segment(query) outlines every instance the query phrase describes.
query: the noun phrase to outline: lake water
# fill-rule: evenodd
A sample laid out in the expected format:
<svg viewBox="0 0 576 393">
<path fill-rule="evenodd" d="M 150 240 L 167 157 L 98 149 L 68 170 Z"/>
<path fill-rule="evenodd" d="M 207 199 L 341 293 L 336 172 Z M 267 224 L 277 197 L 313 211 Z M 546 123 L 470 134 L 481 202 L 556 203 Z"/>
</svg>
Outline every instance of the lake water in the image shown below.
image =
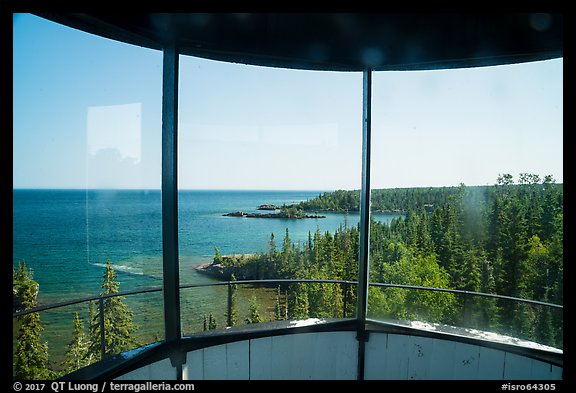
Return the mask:
<svg viewBox="0 0 576 393">
<path fill-rule="evenodd" d="M 122 291 L 162 286 L 161 192 L 157 190 L 13 190 L 13 268 L 23 259 L 28 267 L 33 269 L 35 280 L 40 284 L 39 303 L 47 304 L 100 294 L 105 262 L 109 259 L 113 262 Z M 256 208 L 262 204 L 291 204 L 313 198 L 324 191 L 179 191 L 179 244 L 181 285 L 215 281 L 195 271 L 194 266 L 213 260 L 215 246 L 222 254 L 259 252 L 266 250 L 271 233 L 275 235 L 277 248 L 281 246 L 287 227 L 293 243 L 306 242 L 309 233 L 317 230 L 334 232 L 340 225 L 358 225 L 359 213 L 321 213 L 327 216 L 321 219 L 274 219 L 226 217 L 222 214 L 236 211 L 257 212 Z M 140 325 L 147 325 L 149 320 L 161 319 L 162 294 L 129 297 Z M 224 300 L 223 287 L 205 290 L 194 298 L 182 297 L 183 306 L 208 310 L 216 303 L 221 304 Z M 42 316 L 48 336 L 64 328 L 63 323 L 71 333 L 73 316 L 69 310 L 45 312 Z M 377 214 L 376 220 L 390 221 L 396 214 Z"/>
</svg>

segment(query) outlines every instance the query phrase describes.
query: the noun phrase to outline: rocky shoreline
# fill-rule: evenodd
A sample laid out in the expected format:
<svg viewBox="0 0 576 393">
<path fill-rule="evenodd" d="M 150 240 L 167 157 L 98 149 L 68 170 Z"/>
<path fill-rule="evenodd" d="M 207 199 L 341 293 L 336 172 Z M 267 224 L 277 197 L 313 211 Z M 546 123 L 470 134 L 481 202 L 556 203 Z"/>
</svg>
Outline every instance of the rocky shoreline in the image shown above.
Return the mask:
<svg viewBox="0 0 576 393">
<path fill-rule="evenodd" d="M 213 260 L 213 261 L 200 264 L 194 267 L 196 271 L 222 281 L 229 281 L 233 273 L 237 280 L 241 280 L 254 279 L 258 278 L 257 272 L 253 271 L 254 266 L 249 264 L 248 265 L 238 264 L 239 261 L 256 257 L 258 254 L 230 254 L 230 255 L 221 255 L 221 261 Z"/>
<path fill-rule="evenodd" d="M 247 213 L 242 211 L 234 212 L 223 214 L 223 216 L 237 217 L 258 218 L 273 218 L 292 219 L 315 218 L 317 219 L 322 218 L 327 218 L 323 215 L 312 214 L 314 215 L 304 214 L 296 214 L 296 215 L 285 212 L 273 213 Z"/>
<path fill-rule="evenodd" d="M 217 264 L 213 261 L 214 262 L 203 263 L 194 267 L 194 269 L 200 273 L 213 277 L 217 279 L 224 280 L 225 275 L 224 270 L 224 266 L 221 264 Z"/>
</svg>

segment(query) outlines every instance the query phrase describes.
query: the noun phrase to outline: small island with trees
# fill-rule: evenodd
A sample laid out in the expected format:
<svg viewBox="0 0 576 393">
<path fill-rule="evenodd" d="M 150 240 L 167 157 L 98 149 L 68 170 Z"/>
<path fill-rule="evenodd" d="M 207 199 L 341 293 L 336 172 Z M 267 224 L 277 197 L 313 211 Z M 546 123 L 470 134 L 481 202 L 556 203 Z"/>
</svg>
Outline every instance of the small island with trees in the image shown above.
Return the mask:
<svg viewBox="0 0 576 393">
<path fill-rule="evenodd" d="M 223 214 L 223 216 L 237 217 L 258 218 L 269 218 L 292 219 L 296 219 L 313 218 L 317 219 L 321 218 L 325 218 L 327 216 L 316 214 L 306 214 L 303 208 L 292 205 L 288 206 L 284 205 L 280 207 L 273 205 L 267 205 L 261 205 L 256 209 L 261 210 L 266 210 L 271 211 L 280 210 L 280 212 L 270 213 L 249 213 L 241 211 L 234 212 Z"/>
</svg>

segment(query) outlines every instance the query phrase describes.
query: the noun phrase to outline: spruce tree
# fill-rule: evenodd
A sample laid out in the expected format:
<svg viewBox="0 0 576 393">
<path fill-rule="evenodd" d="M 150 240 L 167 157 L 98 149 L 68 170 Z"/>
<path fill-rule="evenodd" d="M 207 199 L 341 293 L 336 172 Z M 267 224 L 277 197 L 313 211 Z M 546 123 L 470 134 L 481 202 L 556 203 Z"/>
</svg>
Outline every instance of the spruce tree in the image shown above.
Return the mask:
<svg viewBox="0 0 576 393">
<path fill-rule="evenodd" d="M 267 258 L 266 258 L 268 263 L 267 268 L 267 275 L 270 277 L 276 277 L 278 273 L 276 263 L 277 255 L 274 232 L 273 234 L 272 232 L 268 243 Z"/>
<path fill-rule="evenodd" d="M 292 247 L 292 243 L 289 234 L 288 227 L 285 230 L 285 236 L 283 241 L 282 250 L 280 257 L 280 266 L 278 266 L 278 274 L 280 278 L 285 278 L 290 277 L 291 263 L 294 259 L 295 255 L 294 256 L 294 251 Z"/>
<path fill-rule="evenodd" d="M 293 289 L 291 293 L 291 306 L 290 319 L 305 319 L 309 318 L 309 301 L 308 292 L 306 287 L 304 283 L 298 283 L 290 285 Z"/>
<path fill-rule="evenodd" d="M 499 310 L 497 304 L 497 299 L 489 298 L 482 298 L 480 309 L 483 316 L 483 321 L 484 325 L 480 328 L 489 328 L 493 329 L 497 327 L 499 323 Z M 481 265 L 481 285 L 480 292 L 487 293 L 494 293 L 495 291 L 494 269 L 491 262 L 484 258 Z"/>
<path fill-rule="evenodd" d="M 227 326 L 231 327 L 237 324 L 237 304 L 236 306 L 237 300 L 237 284 L 230 284 L 229 289 L 229 300 L 228 298 L 229 305 L 229 309 L 227 312 Z M 235 276 L 232 272 L 231 276 L 230 281 L 237 281 Z"/>
<path fill-rule="evenodd" d="M 17 271 L 13 271 L 13 312 L 25 308 L 23 303 L 24 295 L 29 289 L 32 293 L 32 300 L 35 300 L 38 293 L 39 287 L 38 283 L 33 280 L 33 270 L 27 268 L 25 260 L 18 261 Z"/>
<path fill-rule="evenodd" d="M 132 318 L 133 316 L 132 312 L 124 302 L 124 297 L 120 296 L 115 296 L 111 297 L 105 297 L 102 302 L 99 302 L 96 310 L 90 321 L 90 335 L 91 339 L 90 352 L 96 359 L 100 359 L 101 355 L 101 340 L 100 313 L 104 314 L 104 324 L 105 342 L 104 355 L 108 356 L 132 349 L 137 345 L 135 334 L 137 327 L 133 322 Z M 109 259 L 106 265 L 106 270 L 103 276 L 101 296 L 111 295 L 119 292 L 119 284 L 112 263 Z"/>
<path fill-rule="evenodd" d="M 13 360 L 13 374 L 15 379 L 29 380 L 38 379 L 50 379 L 55 376 L 54 372 L 48 369 L 48 347 L 47 343 L 41 341 L 41 332 L 44 330 L 40 322 L 40 315 L 37 311 L 17 317 L 17 320 L 20 324 L 16 348 Z M 18 288 L 21 309 L 26 310 L 33 309 L 36 305 L 36 298 L 38 291 L 38 284 L 33 280 L 31 271 L 28 271 L 24 262 L 19 264 L 18 270 L 13 276 L 15 289 Z"/>
<path fill-rule="evenodd" d="M 92 363 L 94 357 L 90 352 L 90 342 L 84 330 L 84 325 L 77 312 L 76 311 L 74 318 L 74 328 L 72 341 L 68 345 L 65 358 L 66 373 L 70 373 L 83 367 L 87 366 Z"/>
<path fill-rule="evenodd" d="M 259 323 L 264 321 L 260 315 L 260 306 L 257 302 L 256 296 L 252 296 L 251 300 L 250 298 L 249 314 L 245 321 L 247 322 L 245 323 Z"/>
<path fill-rule="evenodd" d="M 283 320 L 287 319 L 287 308 L 285 302 L 283 305 L 282 300 L 281 288 L 278 284 L 277 291 L 275 307 L 275 316 L 276 320 Z"/>
<path fill-rule="evenodd" d="M 208 316 L 204 315 L 203 322 L 203 330 L 205 331 L 217 329 L 217 324 L 215 318 L 214 318 L 212 313 L 211 312 Z"/>
<path fill-rule="evenodd" d="M 209 330 L 212 330 L 217 329 L 217 325 L 216 320 L 212 314 L 211 312 L 209 315 L 209 326 L 208 324 Z"/>
<path fill-rule="evenodd" d="M 214 246 L 215 252 L 214 263 L 220 264 L 223 262 L 223 258 L 220 251 L 218 247 Z"/>
</svg>

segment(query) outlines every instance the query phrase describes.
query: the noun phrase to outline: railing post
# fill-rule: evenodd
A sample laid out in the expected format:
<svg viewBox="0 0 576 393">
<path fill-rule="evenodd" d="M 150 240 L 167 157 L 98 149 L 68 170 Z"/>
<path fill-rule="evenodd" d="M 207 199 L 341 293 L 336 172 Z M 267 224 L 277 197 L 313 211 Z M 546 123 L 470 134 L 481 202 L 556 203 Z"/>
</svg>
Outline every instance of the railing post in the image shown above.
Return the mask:
<svg viewBox="0 0 576 393">
<path fill-rule="evenodd" d="M 102 296 L 100 296 L 99 301 L 99 313 L 100 335 L 101 358 L 102 360 L 105 358 L 106 354 L 105 330 L 104 308 L 104 300 Z"/>
</svg>

